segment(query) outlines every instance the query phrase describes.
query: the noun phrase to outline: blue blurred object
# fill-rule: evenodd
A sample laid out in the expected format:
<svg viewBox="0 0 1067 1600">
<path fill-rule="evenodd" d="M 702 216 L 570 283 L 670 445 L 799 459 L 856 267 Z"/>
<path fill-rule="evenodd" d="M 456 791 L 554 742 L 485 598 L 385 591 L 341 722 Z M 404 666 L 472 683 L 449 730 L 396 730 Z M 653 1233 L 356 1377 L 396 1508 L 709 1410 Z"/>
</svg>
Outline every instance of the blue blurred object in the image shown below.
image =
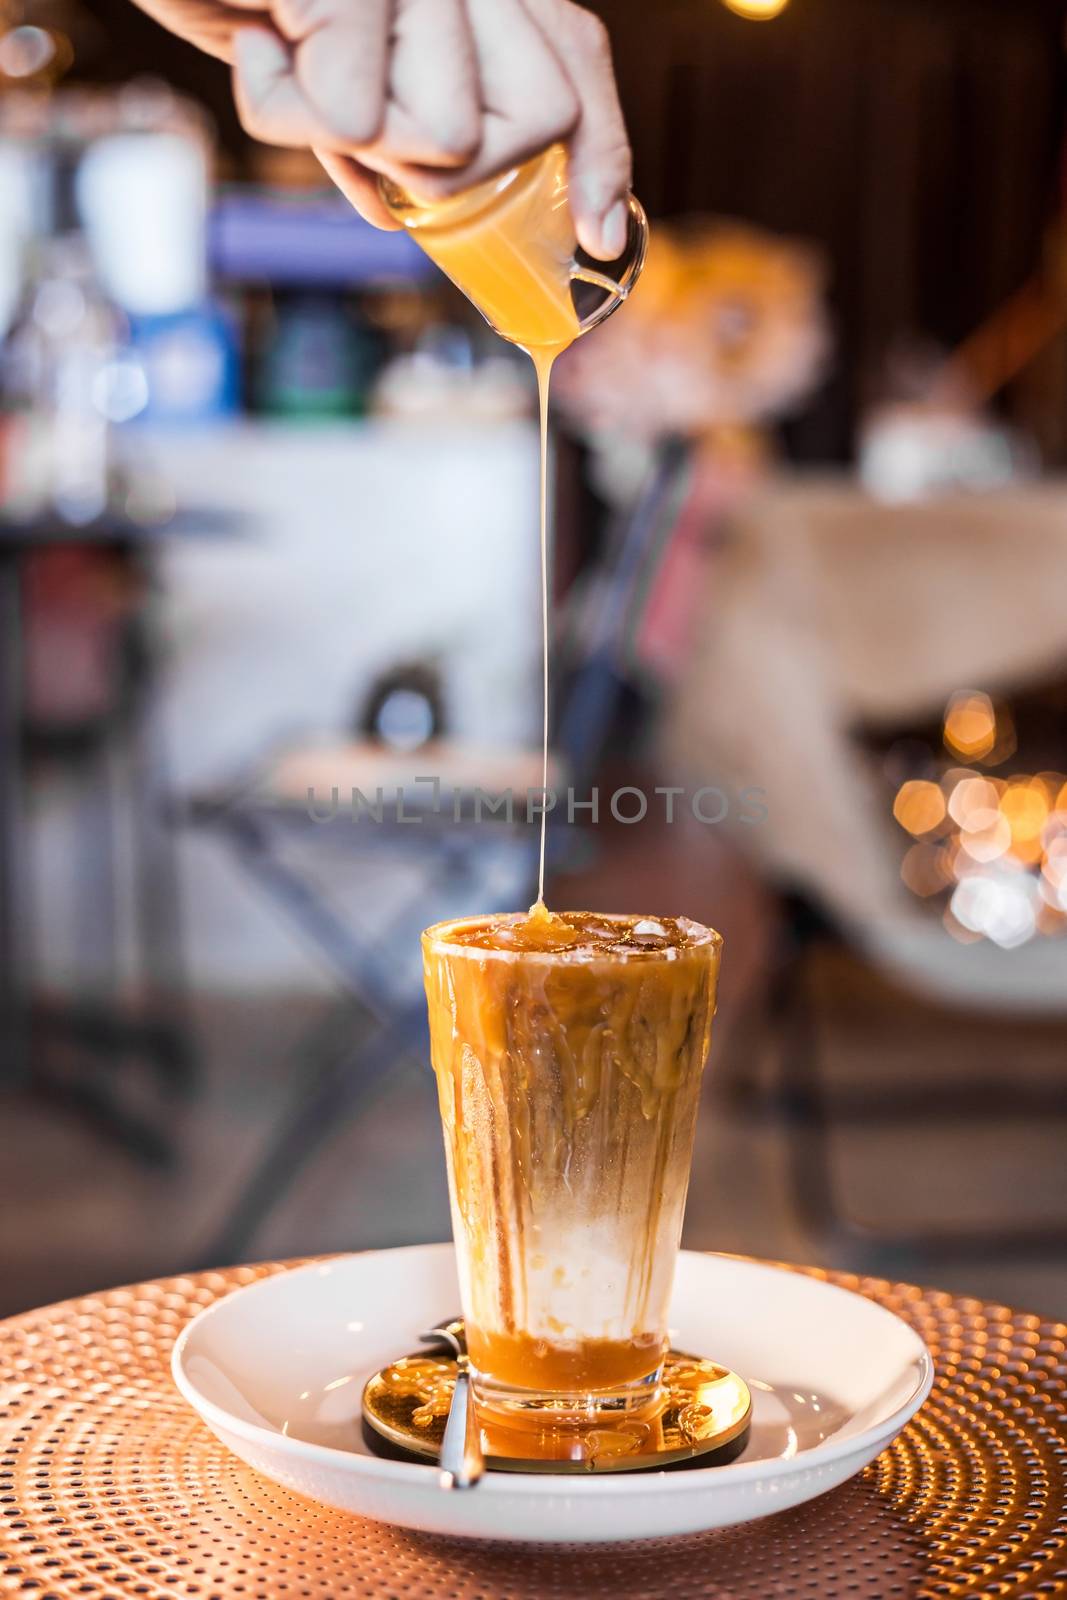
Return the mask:
<svg viewBox="0 0 1067 1600">
<path fill-rule="evenodd" d="M 380 361 L 380 343 L 373 333 L 336 293 L 305 289 L 276 295 L 273 331 L 265 349 L 256 390 L 257 407 L 268 414 L 308 419 L 361 415 L 365 407 L 366 397 Z"/>
<path fill-rule="evenodd" d="M 193 423 L 234 414 L 240 407 L 240 386 L 238 333 L 231 316 L 222 308 L 209 302 L 193 309 L 169 314 L 132 317 L 130 321 L 130 347 L 143 371 L 146 382 L 146 400 L 137 420 L 171 423 Z"/>
<path fill-rule="evenodd" d="M 432 279 L 438 270 L 406 233 L 377 230 L 358 215 L 340 195 L 260 189 L 224 191 L 210 214 L 208 226 L 209 267 L 218 279 L 233 281 L 268 280 L 275 286 L 356 287 L 386 282 L 408 282 Z"/>
</svg>

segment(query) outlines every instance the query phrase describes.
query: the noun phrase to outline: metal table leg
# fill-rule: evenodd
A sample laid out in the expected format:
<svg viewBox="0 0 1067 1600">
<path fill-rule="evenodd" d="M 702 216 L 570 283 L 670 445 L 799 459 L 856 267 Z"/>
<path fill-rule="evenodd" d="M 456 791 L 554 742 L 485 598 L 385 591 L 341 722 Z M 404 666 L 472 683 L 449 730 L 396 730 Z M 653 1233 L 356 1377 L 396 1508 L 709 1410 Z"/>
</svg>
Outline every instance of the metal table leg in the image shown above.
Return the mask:
<svg viewBox="0 0 1067 1600">
<path fill-rule="evenodd" d="M 428 1060 L 426 1008 L 420 997 L 419 1004 L 396 1014 L 369 1040 L 360 1040 L 354 1047 L 324 1060 L 313 1083 L 301 1085 L 290 1113 L 283 1118 L 229 1215 L 196 1264 L 213 1267 L 245 1259 L 249 1244 L 267 1213 L 287 1194 L 296 1176 L 322 1146 L 324 1135 L 355 1113 L 388 1074 L 394 1072 L 399 1061 L 417 1055 Z"/>
<path fill-rule="evenodd" d="M 22 643 L 19 566 L 17 552 L 0 544 L 0 1088 L 19 1088 L 28 1077 L 28 1021 L 22 977 L 22 946 L 20 936 L 21 884 L 22 872 L 21 705 Z"/>
</svg>

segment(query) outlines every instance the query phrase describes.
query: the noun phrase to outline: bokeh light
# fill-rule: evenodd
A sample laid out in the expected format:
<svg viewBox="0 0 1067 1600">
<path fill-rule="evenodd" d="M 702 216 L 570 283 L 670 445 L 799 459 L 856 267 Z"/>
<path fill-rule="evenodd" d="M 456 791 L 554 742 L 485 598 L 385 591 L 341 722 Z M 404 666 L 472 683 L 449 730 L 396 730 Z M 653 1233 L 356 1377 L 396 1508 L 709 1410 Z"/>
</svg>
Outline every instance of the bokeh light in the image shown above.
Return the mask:
<svg viewBox="0 0 1067 1600">
<path fill-rule="evenodd" d="M 1010 781 L 1000 799 L 999 809 L 1001 814 L 1007 821 L 1011 830 L 1013 846 L 1032 844 L 1040 839 L 1050 812 L 1049 799 L 1045 784 L 1039 779 L 1018 778 Z"/>
<path fill-rule="evenodd" d="M 787 7 L 789 0 L 723 0 L 723 4 L 735 14 L 750 20 L 765 21 L 779 16 Z"/>
<path fill-rule="evenodd" d="M 996 812 L 985 814 L 990 818 L 979 827 L 965 830 L 961 833 L 960 844 L 962 851 L 977 863 L 988 864 L 1005 856 L 1011 847 L 1012 840 L 1011 829 L 1007 819 Z"/>
<path fill-rule="evenodd" d="M 1062 773 L 1015 774 L 1005 778 L 987 776 L 968 766 L 954 766 L 943 772 L 939 781 L 910 779 L 897 787 L 892 810 L 897 823 L 915 840 L 903 857 L 900 870 L 903 885 L 921 900 L 949 895 L 942 918 L 948 932 L 964 944 L 986 939 L 1013 950 L 1038 935 L 1059 937 L 1067 933 L 1067 783 Z M 959 738 L 982 732 L 978 722 L 954 730 Z"/>
<path fill-rule="evenodd" d="M 1042 868 L 1042 875 L 1055 893 L 1057 903 L 1064 906 L 1064 891 L 1067 886 L 1067 837 L 1059 837 L 1049 842 Z"/>
<path fill-rule="evenodd" d="M 969 776 L 955 781 L 949 796 L 947 808 L 949 814 L 961 829 L 981 830 L 989 826 L 997 815 L 1000 796 L 997 786 L 992 780 L 976 776 Z"/>
<path fill-rule="evenodd" d="M 988 695 L 980 693 L 960 692 L 951 697 L 945 712 L 943 734 L 945 745 L 955 755 L 971 760 L 980 759 L 992 751 L 996 741 L 996 719 L 994 707 Z"/>
<path fill-rule="evenodd" d="M 904 783 L 899 790 L 894 803 L 893 814 L 899 824 L 908 832 L 915 836 L 930 833 L 939 827 L 945 819 L 946 811 L 945 799 L 939 786 L 932 782 L 924 780 L 912 780 Z"/>
<path fill-rule="evenodd" d="M 30 79 L 45 71 L 53 61 L 56 54 L 56 42 L 48 30 L 33 25 L 22 25 L 11 29 L 0 38 L 0 75 L 11 80 Z"/>
<path fill-rule="evenodd" d="M 929 841 L 915 843 L 907 852 L 901 867 L 901 877 L 907 887 L 918 896 L 926 898 L 939 894 L 951 887 L 954 882 L 953 852 L 945 847 Z"/>
<path fill-rule="evenodd" d="M 951 914 L 961 926 L 972 933 L 981 935 L 1006 949 L 1017 948 L 1032 938 L 1037 930 L 1037 892 L 1030 874 L 998 872 L 965 877 L 955 888 L 950 905 Z"/>
</svg>

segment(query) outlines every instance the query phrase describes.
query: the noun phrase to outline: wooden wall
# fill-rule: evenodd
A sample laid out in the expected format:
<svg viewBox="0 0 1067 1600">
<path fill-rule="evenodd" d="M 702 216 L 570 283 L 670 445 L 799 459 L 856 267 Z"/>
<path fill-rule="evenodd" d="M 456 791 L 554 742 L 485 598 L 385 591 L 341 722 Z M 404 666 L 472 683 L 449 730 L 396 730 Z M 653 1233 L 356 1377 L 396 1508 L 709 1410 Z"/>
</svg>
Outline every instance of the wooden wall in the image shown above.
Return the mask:
<svg viewBox="0 0 1067 1600">
<path fill-rule="evenodd" d="M 855 402 L 886 344 L 902 334 L 922 334 L 950 345 L 962 337 L 1031 272 L 1037 259 L 1044 220 L 1058 197 L 1064 78 L 1064 4 L 1047 0 L 794 0 L 774 23 L 754 23 L 735 17 L 717 0 L 599 0 L 595 7 L 611 26 L 621 87 L 635 146 L 638 190 L 655 216 L 711 209 L 814 239 L 827 251 L 841 353 L 838 382 L 799 439 L 801 454 L 836 455 L 846 452 Z"/>
</svg>

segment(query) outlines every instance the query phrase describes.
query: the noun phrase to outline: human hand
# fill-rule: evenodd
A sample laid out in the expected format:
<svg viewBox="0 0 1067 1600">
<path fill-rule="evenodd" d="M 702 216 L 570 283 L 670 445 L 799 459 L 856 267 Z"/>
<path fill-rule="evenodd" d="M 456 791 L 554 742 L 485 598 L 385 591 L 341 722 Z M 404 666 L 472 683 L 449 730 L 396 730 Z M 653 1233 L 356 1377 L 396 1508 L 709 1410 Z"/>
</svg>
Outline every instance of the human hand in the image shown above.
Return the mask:
<svg viewBox="0 0 1067 1600">
<path fill-rule="evenodd" d="M 143 9 L 175 33 L 232 65 L 236 106 L 250 134 L 271 144 L 309 147 L 359 212 L 380 227 L 396 226 L 378 195 L 377 175 L 383 174 L 422 198 L 441 198 L 516 165 L 558 140 L 570 145 L 570 202 L 580 243 L 592 256 L 611 260 L 625 248 L 627 225 L 625 197 L 630 181 L 630 152 L 616 90 L 607 33 L 599 19 L 571 0 L 137 0 Z"/>
</svg>

